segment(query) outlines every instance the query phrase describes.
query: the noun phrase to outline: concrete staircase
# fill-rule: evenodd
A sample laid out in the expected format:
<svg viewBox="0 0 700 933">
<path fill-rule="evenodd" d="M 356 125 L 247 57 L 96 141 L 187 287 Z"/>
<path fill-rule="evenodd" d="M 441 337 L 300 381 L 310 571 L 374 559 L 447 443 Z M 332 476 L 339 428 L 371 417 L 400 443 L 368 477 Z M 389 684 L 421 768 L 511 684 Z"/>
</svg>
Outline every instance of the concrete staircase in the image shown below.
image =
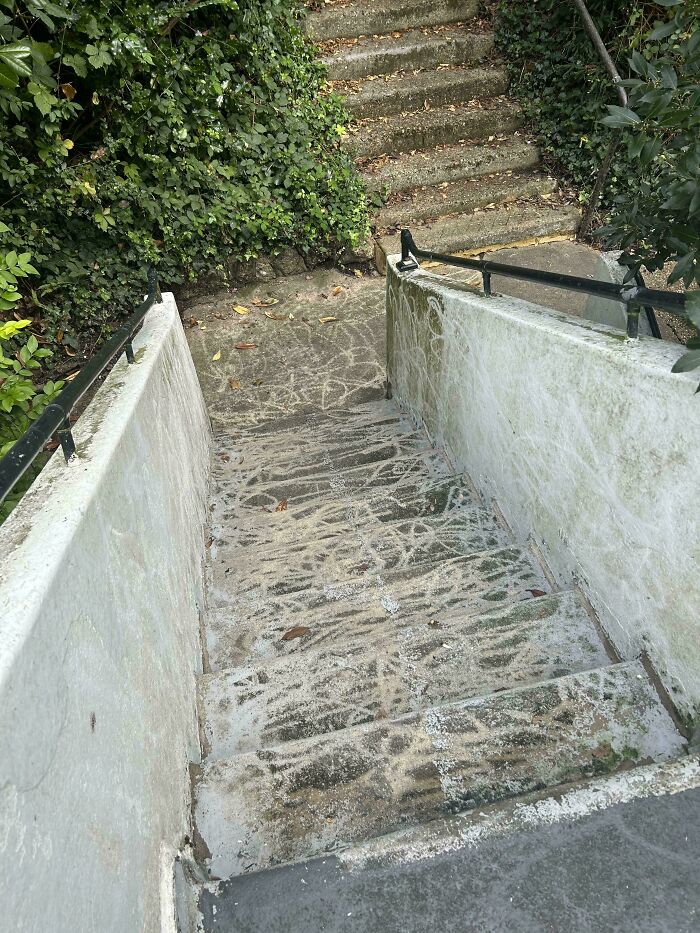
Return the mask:
<svg viewBox="0 0 700 933">
<path fill-rule="evenodd" d="M 685 745 L 640 661 L 620 662 L 602 641 L 596 626 L 577 593 L 556 591 L 526 545 L 515 541 L 494 512 L 479 501 L 470 484 L 391 403 L 378 399 L 344 409 L 297 413 L 218 434 L 215 450 L 207 614 L 204 625 L 207 665 L 200 686 L 204 762 L 194 779 L 195 815 L 200 859 L 213 879 L 224 879 L 333 853 L 405 830 L 533 793 L 554 793 L 560 786 L 679 756 Z"/>
<path fill-rule="evenodd" d="M 507 97 L 508 83 L 505 69 L 495 56 L 493 35 L 478 17 L 480 3 L 469 0 L 437 0 L 431 4 L 412 0 L 351 0 L 326 4 L 322 10 L 308 15 L 308 30 L 320 45 L 333 88 L 343 96 L 355 120 L 349 142 L 370 193 L 387 199 L 374 218 L 375 256 L 381 269 L 386 255 L 398 251 L 397 230 L 410 225 L 420 246 L 438 251 L 457 252 L 570 235 L 577 229 L 581 212 L 558 197 L 556 181 L 538 171 L 539 153 L 522 132 L 523 118 L 518 106 Z"/>
</svg>

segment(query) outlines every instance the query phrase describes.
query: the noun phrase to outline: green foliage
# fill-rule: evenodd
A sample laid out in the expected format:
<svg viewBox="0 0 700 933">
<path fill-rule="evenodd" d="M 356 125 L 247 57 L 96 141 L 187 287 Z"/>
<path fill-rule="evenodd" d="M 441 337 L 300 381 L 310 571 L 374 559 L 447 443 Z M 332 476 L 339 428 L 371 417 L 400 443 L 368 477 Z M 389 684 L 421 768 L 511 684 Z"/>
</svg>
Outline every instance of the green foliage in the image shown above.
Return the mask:
<svg viewBox="0 0 700 933">
<path fill-rule="evenodd" d="M 52 355 L 50 350 L 40 347 L 37 338 L 33 333 L 24 343 L 19 338 L 22 332 L 33 324 L 30 319 L 0 322 L 0 457 L 4 456 L 61 390 L 64 383 L 48 381 L 41 388 L 36 385 L 35 378 L 43 360 Z M 3 311 L 13 310 L 20 297 L 19 293 L 11 291 L 18 278 L 23 278 L 37 271 L 31 266 L 29 253 L 18 256 L 14 251 L 4 255 L 0 253 L 0 291 Z M 7 515 L 33 477 L 31 471 L 5 502 L 0 505 L 0 521 Z"/>
<path fill-rule="evenodd" d="M 366 207 L 361 183 L 340 143 L 348 118 L 338 99 L 324 93 L 324 73 L 300 27 L 300 0 L 125 0 L 119 5 L 100 0 L 0 0 L 0 211 L 5 227 L 0 233 L 0 251 L 30 252 L 44 284 L 25 296 L 36 321 L 70 348 L 88 329 L 105 330 L 142 294 L 147 263 L 157 265 L 161 280 L 174 285 L 221 267 L 229 259 L 245 259 L 292 244 L 324 258 L 340 246 L 356 244 L 366 231 Z"/>
<path fill-rule="evenodd" d="M 545 162 L 551 170 L 578 190 L 582 203 L 587 201 L 595 183 L 597 173 L 610 140 L 610 130 L 599 123 L 606 105 L 616 100 L 616 93 L 583 28 L 579 12 L 573 3 L 551 0 L 498 0 L 496 14 L 497 41 L 509 64 L 511 78 L 529 124 L 533 127 Z M 646 28 L 650 5 L 642 0 L 589 0 L 588 7 L 607 46 L 619 66 L 639 42 L 641 31 Z M 613 163 L 602 202 L 604 207 L 610 205 L 612 194 L 628 188 L 635 181 L 625 154 L 622 150 Z"/>
<path fill-rule="evenodd" d="M 643 265 L 650 270 L 662 269 L 668 261 L 676 262 L 668 282 L 683 280 L 686 287 L 700 283 L 700 4 L 675 0 L 658 0 L 663 6 L 672 8 L 672 19 L 658 24 L 640 50 L 632 54 L 628 64 L 633 76 L 624 82 L 629 94 L 629 107 L 608 107 L 609 114 L 601 121 L 606 125 L 624 130 L 629 163 L 636 166 L 634 187 L 617 197 L 610 224 L 604 230 L 611 244 L 625 250 L 622 261 L 636 271 Z"/>
</svg>

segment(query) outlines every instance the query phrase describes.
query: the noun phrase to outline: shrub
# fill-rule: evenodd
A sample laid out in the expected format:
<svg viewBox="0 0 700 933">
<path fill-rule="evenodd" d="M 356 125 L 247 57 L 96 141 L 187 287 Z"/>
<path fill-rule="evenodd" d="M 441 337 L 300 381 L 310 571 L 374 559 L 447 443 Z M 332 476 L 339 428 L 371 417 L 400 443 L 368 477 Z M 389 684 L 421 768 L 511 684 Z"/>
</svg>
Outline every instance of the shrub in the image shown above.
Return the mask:
<svg viewBox="0 0 700 933">
<path fill-rule="evenodd" d="M 49 334 L 73 348 L 87 331 L 105 329 L 142 294 L 145 264 L 156 264 L 162 280 L 176 284 L 221 267 L 228 258 L 243 259 L 290 244 L 326 257 L 339 245 L 355 245 L 366 230 L 365 196 L 350 159 L 340 144 L 347 118 L 338 98 L 324 94 L 324 73 L 301 29 L 299 0 L 192 0 L 188 2 L 127 0 L 118 6 L 102 0 L 0 0 L 0 202 L 6 229 L 0 236 L 0 249 L 32 253 L 43 282 L 26 300 Z"/>
</svg>

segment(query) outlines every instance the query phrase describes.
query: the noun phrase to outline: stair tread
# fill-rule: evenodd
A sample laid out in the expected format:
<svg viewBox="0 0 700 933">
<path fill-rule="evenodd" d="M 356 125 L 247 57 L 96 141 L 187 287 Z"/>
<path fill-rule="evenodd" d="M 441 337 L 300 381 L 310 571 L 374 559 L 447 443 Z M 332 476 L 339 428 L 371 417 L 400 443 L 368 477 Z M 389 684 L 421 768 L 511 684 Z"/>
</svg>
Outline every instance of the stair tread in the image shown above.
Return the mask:
<svg viewBox="0 0 700 933">
<path fill-rule="evenodd" d="M 419 30 L 409 30 L 397 37 L 391 36 L 379 38 L 368 37 L 342 48 L 323 58 L 331 80 L 350 80 L 367 76 L 392 73 L 405 70 L 435 67 L 441 64 L 462 64 L 481 61 L 492 51 L 494 43 L 493 34 L 469 32 L 465 29 L 454 29 L 431 35 Z"/>
<path fill-rule="evenodd" d="M 462 612 L 446 612 L 437 626 L 423 616 L 401 619 L 393 629 L 371 632 L 360 640 L 306 650 L 302 668 L 296 655 L 203 676 L 200 686 L 208 747 L 208 761 L 381 719 L 393 719 L 409 712 L 608 665 L 610 661 L 585 608 L 573 592 L 545 596 L 466 620 Z"/>
<path fill-rule="evenodd" d="M 226 589 L 227 577 L 232 576 L 240 593 L 256 588 L 267 596 L 281 594 L 358 578 L 366 574 L 383 574 L 415 566 L 507 546 L 511 543 L 510 535 L 498 524 L 491 510 L 468 504 L 444 518 L 424 518 L 392 522 L 354 523 L 346 521 L 324 526 L 323 534 L 319 534 L 316 516 L 306 535 L 299 535 L 299 525 L 258 526 L 239 535 L 232 533 L 230 523 L 212 527 L 212 540 L 206 573 L 208 583 L 214 591 Z"/>
<path fill-rule="evenodd" d="M 376 722 L 206 764 L 195 784 L 197 826 L 211 857 L 207 864 L 213 877 L 225 877 L 287 861 L 297 861 L 433 819 L 531 791 L 614 770 L 622 764 L 664 760 L 680 753 L 685 745 L 639 662 L 627 662 L 493 695 L 413 713 L 397 720 Z"/>
<path fill-rule="evenodd" d="M 419 223 L 438 218 L 447 211 L 451 214 L 467 212 L 493 204 L 501 204 L 511 202 L 517 199 L 537 197 L 552 193 L 556 186 L 554 180 L 546 176 L 537 174 L 515 175 L 494 175 L 486 179 L 467 179 L 435 186 L 405 191 L 381 209 L 375 221 L 376 228 L 383 231 L 389 228 L 412 227 Z"/>
<path fill-rule="evenodd" d="M 344 98 L 345 105 L 356 119 L 373 118 L 425 109 L 426 104 L 432 107 L 442 107 L 452 104 L 460 104 L 472 99 L 502 96 L 506 93 L 508 86 L 508 76 L 504 67 L 490 66 L 455 66 L 454 68 L 405 74 L 401 73 L 385 76 L 379 80 L 374 76 L 360 80 Z M 335 87 L 334 91 L 342 93 L 343 87 Z"/>
<path fill-rule="evenodd" d="M 324 10 L 307 14 L 307 31 L 318 41 L 335 38 L 351 38 L 366 35 L 375 35 L 387 30 L 387 23 L 409 23 L 412 27 L 441 25 L 468 20 L 476 16 L 479 6 L 478 0 L 436 0 L 428 6 L 423 0 L 356 0 L 348 3 L 334 5 Z"/>
<path fill-rule="evenodd" d="M 211 670 L 219 670 L 251 661 L 304 652 L 308 648 L 362 638 L 368 633 L 392 628 L 403 618 L 420 614 L 439 621 L 442 613 L 459 608 L 467 618 L 550 591 L 549 586 L 528 551 L 512 546 L 410 566 L 380 574 L 369 574 L 291 593 L 273 594 L 261 585 L 242 592 L 232 574 L 226 588 L 209 586 L 209 614 L 206 629 L 207 649 Z M 300 627 L 306 630 L 302 637 L 284 641 L 283 634 Z"/>
<path fill-rule="evenodd" d="M 429 181 L 434 185 L 466 179 L 475 179 L 487 175 L 527 170 L 535 167 L 539 161 L 538 149 L 528 140 L 517 136 L 508 136 L 485 143 L 465 142 L 412 153 L 401 153 L 377 163 L 366 165 L 362 178 L 369 191 L 388 191 L 395 192 L 419 187 Z"/>
<path fill-rule="evenodd" d="M 348 145 L 358 159 L 373 160 L 384 154 L 391 155 L 396 153 L 430 149 L 441 144 L 451 144 L 468 139 L 477 140 L 499 133 L 511 133 L 523 126 L 523 116 L 519 105 L 506 98 L 492 98 L 484 101 L 470 102 L 453 110 L 448 108 L 438 108 L 370 121 L 358 126 L 348 140 Z"/>
<path fill-rule="evenodd" d="M 544 206 L 536 203 L 503 206 L 493 211 L 440 218 L 431 224 L 415 225 L 412 230 L 416 244 L 423 249 L 446 253 L 452 253 L 481 248 L 501 246 L 553 236 L 572 236 L 580 223 L 580 209 L 574 206 Z M 385 236 L 380 241 L 382 249 L 388 256 L 400 252 L 399 236 Z"/>
</svg>

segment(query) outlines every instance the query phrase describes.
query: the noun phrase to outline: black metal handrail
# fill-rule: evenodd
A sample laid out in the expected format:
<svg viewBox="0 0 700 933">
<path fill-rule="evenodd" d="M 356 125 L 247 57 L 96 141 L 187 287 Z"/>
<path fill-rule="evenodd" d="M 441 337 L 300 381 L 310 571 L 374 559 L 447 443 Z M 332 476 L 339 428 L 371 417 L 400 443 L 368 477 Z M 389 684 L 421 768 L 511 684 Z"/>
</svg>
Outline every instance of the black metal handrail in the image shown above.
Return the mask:
<svg viewBox="0 0 700 933">
<path fill-rule="evenodd" d="M 419 269 L 418 258 L 481 272 L 483 282 L 483 291 L 486 296 L 492 296 L 491 279 L 494 274 L 572 291 L 623 303 L 627 313 L 627 333 L 630 338 L 638 337 L 639 313 L 646 308 L 657 308 L 685 318 L 686 294 L 650 289 L 637 282 L 622 285 L 537 269 L 526 268 L 492 261 L 481 258 L 477 259 L 443 254 L 417 247 L 410 230 L 401 230 L 401 258 L 397 265 L 399 272 L 405 272 Z"/>
<path fill-rule="evenodd" d="M 140 327 L 146 314 L 161 297 L 155 269 L 149 268 L 148 273 L 148 295 L 122 327 L 109 339 L 81 370 L 77 377 L 68 384 L 0 461 L 0 503 L 4 500 L 29 469 L 48 441 L 57 436 L 67 462 L 75 456 L 76 450 L 70 424 L 70 416 L 74 408 L 90 389 L 115 357 L 124 351 L 128 362 L 134 363 L 133 338 Z"/>
</svg>

